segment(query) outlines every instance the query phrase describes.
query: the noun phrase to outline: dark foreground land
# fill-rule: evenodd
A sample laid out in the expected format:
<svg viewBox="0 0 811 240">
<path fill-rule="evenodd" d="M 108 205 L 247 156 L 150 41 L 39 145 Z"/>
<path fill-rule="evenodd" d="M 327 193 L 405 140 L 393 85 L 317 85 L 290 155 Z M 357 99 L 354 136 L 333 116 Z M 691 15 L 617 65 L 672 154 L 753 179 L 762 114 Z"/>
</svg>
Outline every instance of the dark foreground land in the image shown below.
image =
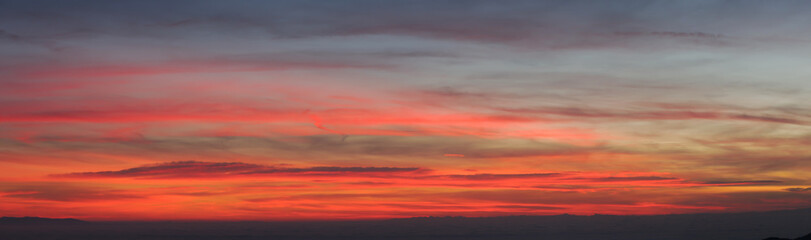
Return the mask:
<svg viewBox="0 0 811 240">
<path fill-rule="evenodd" d="M 649 239 L 664 240 L 676 239 L 683 240 L 758 240 L 774 237 L 793 239 L 811 233 L 811 209 L 781 211 L 720 214 L 702 214 L 647 216 L 613 216 L 607 215 L 585 216 L 560 215 L 554 216 L 522 216 L 474 218 L 451 217 L 398 219 L 370 221 L 298 222 L 86 222 L 68 219 L 6 218 L 0 219 L 0 239 L 6 240 L 27 239 L 37 240 L 58 239 L 72 240 L 85 239 L 93 240 L 102 239 L 153 239 L 158 240 L 201 239 L 210 240 L 214 239 L 245 240 L 266 239 L 270 240 L 285 239 L 478 239 L 508 240 L 513 239 L 568 239 L 633 240 Z"/>
</svg>

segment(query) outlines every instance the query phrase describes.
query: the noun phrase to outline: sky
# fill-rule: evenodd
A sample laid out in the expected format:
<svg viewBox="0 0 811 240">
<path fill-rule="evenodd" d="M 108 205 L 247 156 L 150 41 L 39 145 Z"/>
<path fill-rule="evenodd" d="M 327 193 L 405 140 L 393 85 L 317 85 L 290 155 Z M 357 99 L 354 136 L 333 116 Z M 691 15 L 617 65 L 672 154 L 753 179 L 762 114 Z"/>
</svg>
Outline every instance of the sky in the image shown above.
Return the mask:
<svg viewBox="0 0 811 240">
<path fill-rule="evenodd" d="M 759 211 L 811 207 L 811 58 L 811 6 L 803 1 L 224 1 L 0 1 L 0 216 L 70 217 L 91 220 L 297 220 L 374 219 L 431 216 L 577 215 L 610 214 L 632 215 Z"/>
</svg>

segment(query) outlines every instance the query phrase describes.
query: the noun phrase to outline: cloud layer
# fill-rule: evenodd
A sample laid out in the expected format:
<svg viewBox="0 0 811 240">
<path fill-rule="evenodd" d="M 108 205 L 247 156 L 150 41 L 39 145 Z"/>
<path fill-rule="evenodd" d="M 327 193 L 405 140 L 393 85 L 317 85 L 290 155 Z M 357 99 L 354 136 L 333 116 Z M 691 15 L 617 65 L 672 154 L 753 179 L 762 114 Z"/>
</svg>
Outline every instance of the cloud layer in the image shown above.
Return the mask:
<svg viewBox="0 0 811 240">
<path fill-rule="evenodd" d="M 278 175 L 315 175 L 346 174 L 350 175 L 357 174 L 376 174 L 385 173 L 389 174 L 417 172 L 422 170 L 418 168 L 378 167 L 339 167 L 325 166 L 302 168 L 295 168 L 268 166 L 263 165 L 234 162 L 218 162 L 178 161 L 113 171 L 89 172 L 72 173 L 59 175 L 54 175 L 57 177 L 69 177 L 83 178 L 106 177 L 135 177 L 158 178 L 213 178 L 247 176 Z"/>
<path fill-rule="evenodd" d="M 794 2 L 664 1 L 410 1 L 397 3 L 361 0 L 334 2 L 300 1 L 159 1 L 117 2 L 87 0 L 62 2 L 0 1 L 0 211 L 23 216 L 35 215 L 108 219 L 258 219 L 276 215 L 279 219 L 387 217 L 434 215 L 484 216 L 522 214 L 650 214 L 781 209 L 808 206 L 811 164 L 811 72 L 807 66 L 811 47 L 810 6 Z"/>
</svg>

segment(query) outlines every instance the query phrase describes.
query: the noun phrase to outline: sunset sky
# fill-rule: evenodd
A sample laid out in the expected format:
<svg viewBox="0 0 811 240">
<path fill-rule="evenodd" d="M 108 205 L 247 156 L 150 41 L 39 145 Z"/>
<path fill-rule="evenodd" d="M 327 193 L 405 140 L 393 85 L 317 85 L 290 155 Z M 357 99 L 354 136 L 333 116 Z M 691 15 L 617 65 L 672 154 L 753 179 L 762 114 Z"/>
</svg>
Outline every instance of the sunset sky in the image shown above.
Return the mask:
<svg viewBox="0 0 811 240">
<path fill-rule="evenodd" d="M 423 216 L 484 216 L 574 214 L 654 214 L 752 211 L 811 207 L 811 4 L 802 1 L 216 1 L 0 1 L 0 216 L 70 217 L 91 220 L 277 220 L 393 218 Z"/>
</svg>

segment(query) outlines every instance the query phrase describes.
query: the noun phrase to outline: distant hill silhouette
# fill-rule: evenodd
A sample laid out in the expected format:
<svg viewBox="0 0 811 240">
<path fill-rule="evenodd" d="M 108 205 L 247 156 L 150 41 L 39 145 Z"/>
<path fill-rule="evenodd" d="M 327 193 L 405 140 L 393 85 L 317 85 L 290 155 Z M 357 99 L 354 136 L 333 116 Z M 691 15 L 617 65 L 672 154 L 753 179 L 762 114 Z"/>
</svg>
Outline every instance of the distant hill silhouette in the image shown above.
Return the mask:
<svg viewBox="0 0 811 240">
<path fill-rule="evenodd" d="M 77 219 L 69 218 L 52 218 L 30 217 L 2 217 L 0 220 L 0 224 L 75 224 L 88 223 Z"/>
<path fill-rule="evenodd" d="M 539 216 L 469 217 L 424 217 L 381 220 L 333 221 L 277 221 L 273 222 L 251 221 L 168 221 L 110 222 L 96 221 L 84 223 L 75 219 L 21 218 L 0 218 L 0 240 L 10 239 L 17 240 L 102 240 L 117 239 L 140 240 L 182 240 L 189 239 L 212 240 L 268 240 L 376 240 L 380 239 L 415 240 L 589 240 L 597 239 L 616 240 L 716 240 L 720 239 L 741 240 L 758 240 L 768 236 L 801 236 L 811 230 L 811 208 L 764 212 L 722 213 L 639 216 L 596 215 L 589 216 L 569 215 Z M 795 239 L 772 238 L 768 240 L 811 240 L 811 234 Z"/>
<path fill-rule="evenodd" d="M 792 239 L 786 238 L 770 237 L 762 240 L 811 240 L 811 233 L 810 233 L 806 235 L 798 238 Z"/>
</svg>

